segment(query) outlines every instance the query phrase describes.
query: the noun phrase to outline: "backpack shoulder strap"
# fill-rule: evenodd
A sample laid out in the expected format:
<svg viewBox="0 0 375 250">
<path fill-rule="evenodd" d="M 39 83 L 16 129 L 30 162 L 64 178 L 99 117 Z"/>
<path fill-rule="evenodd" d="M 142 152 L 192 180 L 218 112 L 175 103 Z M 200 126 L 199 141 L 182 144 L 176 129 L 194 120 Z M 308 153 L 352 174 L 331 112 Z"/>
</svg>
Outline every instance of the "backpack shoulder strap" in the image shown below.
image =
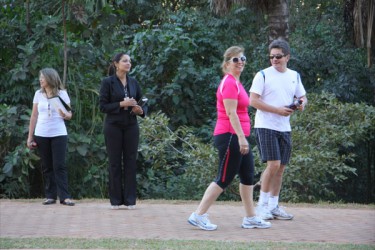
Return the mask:
<svg viewBox="0 0 375 250">
<path fill-rule="evenodd" d="M 263 70 L 260 71 L 263 76 L 265 82 L 265 74 Z"/>
</svg>

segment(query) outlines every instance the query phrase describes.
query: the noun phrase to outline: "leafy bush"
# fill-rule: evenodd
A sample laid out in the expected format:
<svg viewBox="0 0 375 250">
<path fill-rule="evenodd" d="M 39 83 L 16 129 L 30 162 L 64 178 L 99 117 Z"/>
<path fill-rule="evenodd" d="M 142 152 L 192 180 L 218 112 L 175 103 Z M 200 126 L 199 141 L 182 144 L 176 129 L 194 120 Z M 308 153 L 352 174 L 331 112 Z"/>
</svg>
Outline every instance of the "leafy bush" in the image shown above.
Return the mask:
<svg viewBox="0 0 375 250">
<path fill-rule="evenodd" d="M 203 166 L 208 170 L 212 164 L 212 155 L 215 154 L 213 148 L 201 142 L 197 137 L 192 134 L 192 130 L 183 126 L 174 131 L 169 128 L 169 120 L 164 113 L 158 112 L 140 121 L 141 133 L 141 141 L 139 149 L 138 180 L 138 188 L 140 197 L 149 198 L 182 199 L 191 198 L 191 194 L 203 193 L 201 184 L 202 182 L 206 185 L 205 179 L 201 179 L 201 175 L 208 172 L 201 171 Z M 191 172 L 193 169 L 199 169 L 195 175 L 185 175 L 185 172 Z"/>
<path fill-rule="evenodd" d="M 293 146 L 292 159 L 285 172 L 282 195 L 284 201 L 303 202 L 316 202 L 320 200 L 329 200 L 336 201 L 343 197 L 337 197 L 335 192 L 342 187 L 348 178 L 357 178 L 359 182 L 364 178 L 355 174 L 362 170 L 365 166 L 355 164 L 356 156 L 352 150 L 354 146 L 361 142 L 373 140 L 375 132 L 375 108 L 364 104 L 345 104 L 338 101 L 333 94 L 324 93 L 318 94 L 310 94 L 307 109 L 303 112 L 297 112 L 291 117 Z M 217 170 L 217 152 L 211 143 L 203 143 L 201 139 L 191 134 L 191 130 L 184 127 L 172 132 L 168 127 L 168 120 L 163 114 L 157 114 L 145 119 L 142 123 L 143 138 L 140 149 L 141 158 L 143 162 L 143 172 L 139 174 L 142 190 L 147 193 L 146 198 L 189 199 L 200 199 L 207 186 L 215 177 Z M 229 189 L 221 198 L 226 199 L 240 199 L 236 190 L 239 179 L 235 179 Z M 266 166 L 259 161 L 260 157 L 253 138 L 251 138 L 256 165 L 256 172 L 257 176 Z"/>
<path fill-rule="evenodd" d="M 30 112 L 24 106 L 16 107 L 12 107 L 0 104 L 0 166 L 3 166 L 0 175 L 0 199 L 5 197 L 9 198 L 30 197 L 31 195 L 31 189 L 30 184 L 33 180 L 40 181 L 40 170 L 37 166 L 39 158 L 33 150 L 30 150 L 26 147 L 27 133 L 29 117 Z M 40 186 L 36 189 L 40 191 Z"/>
<path fill-rule="evenodd" d="M 283 201 L 304 202 L 315 202 L 321 200 L 338 200 L 334 192 L 349 177 L 364 181 L 362 176 L 356 177 L 357 170 L 363 172 L 368 167 L 373 172 L 373 165 L 363 166 L 355 164 L 356 157 L 352 148 L 360 142 L 372 142 L 375 132 L 375 108 L 364 104 L 341 104 L 333 95 L 322 92 L 320 95 L 314 94 L 309 95 L 309 103 L 305 112 L 297 112 L 291 116 L 293 145 L 292 159 L 285 172 L 282 193 Z M 141 131 L 138 164 L 138 192 L 140 198 L 187 199 L 200 199 L 209 183 L 213 180 L 217 171 L 217 153 L 212 143 L 204 142 L 193 133 L 194 129 L 182 126 L 174 131 L 170 129 L 170 119 L 163 113 L 157 111 L 144 119 L 139 119 Z M 25 127 L 28 122 L 25 114 L 29 114 L 29 110 L 17 112 L 17 108 L 1 107 L 1 140 L 7 148 L 2 148 L 4 159 L 0 183 L 2 196 L 17 198 L 41 195 L 40 172 L 36 171 L 37 155 L 23 146 L 27 131 Z M 68 168 L 70 187 L 75 198 L 88 197 L 103 198 L 107 197 L 108 163 L 105 151 L 103 135 L 100 133 L 96 135 L 72 132 L 69 136 Z M 240 199 L 236 191 L 238 178 L 220 199 Z M 258 174 L 266 165 L 261 163 L 254 142 L 252 142 L 256 165 Z M 10 141 L 21 141 L 20 145 L 10 145 Z M 32 194 L 33 185 L 39 187 L 37 192 Z M 39 183 L 34 182 L 39 177 Z"/>
<path fill-rule="evenodd" d="M 304 112 L 297 112 L 291 117 L 293 145 L 293 150 L 291 162 L 287 167 L 284 178 L 284 184 L 282 194 L 284 200 L 303 202 L 315 202 L 321 200 L 329 200 L 336 201 L 343 197 L 337 197 L 334 191 L 340 188 L 344 181 L 349 177 L 364 181 L 363 176 L 357 176 L 357 172 L 368 166 L 357 165 L 355 161 L 356 157 L 353 148 L 364 141 L 373 141 L 375 133 L 375 108 L 364 104 L 358 104 L 341 103 L 336 99 L 334 95 L 323 92 L 320 94 L 312 94 L 308 96 L 309 100 L 307 108 Z M 374 171 L 374 166 L 372 162 L 372 171 Z"/>
<path fill-rule="evenodd" d="M 82 132 L 71 132 L 68 137 L 68 153 L 67 162 L 69 178 L 69 187 L 75 198 L 91 197 L 96 198 L 103 198 L 108 197 L 108 169 L 107 171 L 108 163 L 104 142 L 104 138 L 103 133 L 93 134 Z"/>
</svg>

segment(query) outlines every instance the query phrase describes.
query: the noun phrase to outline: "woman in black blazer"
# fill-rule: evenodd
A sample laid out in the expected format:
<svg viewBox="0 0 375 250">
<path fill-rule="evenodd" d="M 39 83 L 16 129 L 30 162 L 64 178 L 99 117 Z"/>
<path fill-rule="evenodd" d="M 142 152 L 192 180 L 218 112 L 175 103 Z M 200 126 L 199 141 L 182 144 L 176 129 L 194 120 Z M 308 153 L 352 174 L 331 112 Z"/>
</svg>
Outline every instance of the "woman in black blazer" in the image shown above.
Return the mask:
<svg viewBox="0 0 375 250">
<path fill-rule="evenodd" d="M 137 116 L 144 117 L 147 112 L 147 105 L 141 106 L 137 105 L 142 96 L 142 91 L 137 81 L 133 78 L 128 76 L 131 66 L 131 60 L 128 54 L 120 53 L 115 55 L 108 70 L 108 77 L 104 78 L 101 84 L 99 101 L 100 111 L 106 114 L 104 125 L 104 133 L 107 152 L 109 159 L 109 196 L 112 209 L 118 209 L 120 205 L 125 205 L 129 209 L 134 209 L 136 202 L 136 163 L 139 140 L 139 126 L 137 120 Z"/>
</svg>

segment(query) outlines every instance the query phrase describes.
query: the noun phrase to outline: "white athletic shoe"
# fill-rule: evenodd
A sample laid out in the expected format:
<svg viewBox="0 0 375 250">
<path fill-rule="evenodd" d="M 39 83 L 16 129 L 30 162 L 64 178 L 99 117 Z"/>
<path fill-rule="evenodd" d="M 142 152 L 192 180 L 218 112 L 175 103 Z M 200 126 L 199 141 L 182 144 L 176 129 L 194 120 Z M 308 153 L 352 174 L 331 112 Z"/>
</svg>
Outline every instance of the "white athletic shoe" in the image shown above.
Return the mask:
<svg viewBox="0 0 375 250">
<path fill-rule="evenodd" d="M 256 216 L 253 217 L 244 217 L 243 219 L 242 228 L 248 229 L 259 228 L 264 229 L 272 227 L 270 222 L 267 222 Z"/>
<path fill-rule="evenodd" d="M 276 219 L 285 220 L 289 220 L 293 219 L 294 215 L 290 214 L 289 214 L 282 208 L 278 206 L 277 207 L 271 210 L 271 212 L 274 218 Z"/>
<path fill-rule="evenodd" d="M 196 218 L 196 214 L 193 212 L 188 219 L 188 221 L 191 225 L 195 226 L 199 226 L 197 224 Z"/>
<path fill-rule="evenodd" d="M 194 212 L 190 215 L 190 216 L 188 220 L 189 223 L 194 226 L 197 226 L 202 229 L 208 231 L 212 231 L 217 229 L 217 225 L 211 223 L 208 218 L 208 214 L 199 215 Z"/>
<path fill-rule="evenodd" d="M 120 209 L 120 206 L 118 205 L 111 205 L 111 210 L 116 210 Z"/>
<path fill-rule="evenodd" d="M 256 215 L 263 220 L 272 220 L 274 217 L 272 213 L 267 209 L 269 208 L 259 205 L 256 208 Z"/>
</svg>

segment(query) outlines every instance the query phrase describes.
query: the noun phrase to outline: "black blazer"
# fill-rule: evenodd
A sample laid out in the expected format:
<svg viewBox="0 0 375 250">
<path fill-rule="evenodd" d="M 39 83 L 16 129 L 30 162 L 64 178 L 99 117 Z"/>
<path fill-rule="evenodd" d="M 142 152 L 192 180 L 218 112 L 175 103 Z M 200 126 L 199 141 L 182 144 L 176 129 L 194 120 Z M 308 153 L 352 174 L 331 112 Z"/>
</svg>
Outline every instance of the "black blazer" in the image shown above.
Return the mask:
<svg viewBox="0 0 375 250">
<path fill-rule="evenodd" d="M 100 89 L 99 98 L 99 106 L 101 112 L 106 113 L 106 117 L 105 121 L 108 123 L 114 123 L 124 125 L 132 124 L 133 123 L 137 123 L 136 115 L 130 114 L 131 108 L 127 110 L 120 106 L 120 102 L 124 100 L 124 91 L 123 86 L 121 82 L 115 75 L 104 78 L 102 81 Z M 142 95 L 141 89 L 137 81 L 133 78 L 126 75 L 127 81 L 129 94 L 129 98 L 134 98 L 137 102 L 141 99 Z M 141 108 L 144 110 L 142 117 L 146 115 L 148 109 L 147 104 Z"/>
</svg>

